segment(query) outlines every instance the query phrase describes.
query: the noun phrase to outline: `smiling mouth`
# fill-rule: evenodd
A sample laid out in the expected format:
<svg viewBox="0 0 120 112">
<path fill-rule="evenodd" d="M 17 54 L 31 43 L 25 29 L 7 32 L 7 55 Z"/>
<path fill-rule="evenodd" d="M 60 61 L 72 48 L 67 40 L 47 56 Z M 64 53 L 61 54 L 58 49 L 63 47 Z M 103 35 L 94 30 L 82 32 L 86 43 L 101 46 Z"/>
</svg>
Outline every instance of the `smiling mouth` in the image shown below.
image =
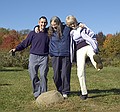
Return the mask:
<svg viewBox="0 0 120 112">
<path fill-rule="evenodd" d="M 57 27 L 54 27 L 55 30 L 57 30 Z"/>
</svg>

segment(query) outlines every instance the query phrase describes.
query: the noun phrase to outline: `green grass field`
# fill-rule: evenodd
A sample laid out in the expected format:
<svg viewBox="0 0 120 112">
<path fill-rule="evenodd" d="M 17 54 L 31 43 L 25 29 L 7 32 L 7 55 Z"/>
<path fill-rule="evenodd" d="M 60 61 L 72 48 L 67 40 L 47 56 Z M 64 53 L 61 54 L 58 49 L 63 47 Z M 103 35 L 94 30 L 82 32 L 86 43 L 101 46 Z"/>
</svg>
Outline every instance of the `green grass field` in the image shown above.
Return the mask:
<svg viewBox="0 0 120 112">
<path fill-rule="evenodd" d="M 82 101 L 80 98 L 79 93 L 80 89 L 77 75 L 76 74 L 76 68 L 74 67 L 72 68 L 71 81 L 71 93 L 68 99 L 64 100 L 63 102 L 48 106 L 49 107 L 44 107 L 38 108 L 36 105 L 32 92 L 31 84 L 29 75 L 27 70 L 24 70 L 20 68 L 7 68 L 0 70 L 0 112 L 120 112 L 120 68 L 118 67 L 106 67 L 102 70 L 98 72 L 92 67 L 88 67 L 86 68 L 87 80 L 87 85 L 89 96 L 88 100 Z M 53 73 L 52 68 L 50 68 L 48 76 L 48 90 L 54 90 L 55 86 L 52 79 L 53 75 Z"/>
</svg>

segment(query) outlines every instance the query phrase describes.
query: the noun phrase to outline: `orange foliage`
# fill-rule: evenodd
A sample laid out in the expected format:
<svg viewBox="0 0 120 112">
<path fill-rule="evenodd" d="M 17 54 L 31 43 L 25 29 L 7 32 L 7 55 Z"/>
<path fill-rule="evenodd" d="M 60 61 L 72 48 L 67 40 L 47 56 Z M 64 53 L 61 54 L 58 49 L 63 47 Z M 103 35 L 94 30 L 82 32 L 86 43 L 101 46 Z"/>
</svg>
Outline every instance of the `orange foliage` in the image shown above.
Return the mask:
<svg viewBox="0 0 120 112">
<path fill-rule="evenodd" d="M 17 46 L 20 41 L 19 40 L 19 35 L 15 30 L 11 30 L 9 33 L 3 36 L 2 44 L 0 45 L 0 49 L 3 50 L 8 50 L 16 47 L 16 44 Z"/>
<path fill-rule="evenodd" d="M 108 56 L 114 56 L 120 54 L 120 44 L 119 46 L 120 42 L 120 34 L 115 34 L 117 35 L 107 35 L 107 36 L 103 44 L 103 47 L 105 51 Z"/>
<path fill-rule="evenodd" d="M 107 34 L 106 38 L 110 38 L 114 35 L 111 34 Z"/>
</svg>

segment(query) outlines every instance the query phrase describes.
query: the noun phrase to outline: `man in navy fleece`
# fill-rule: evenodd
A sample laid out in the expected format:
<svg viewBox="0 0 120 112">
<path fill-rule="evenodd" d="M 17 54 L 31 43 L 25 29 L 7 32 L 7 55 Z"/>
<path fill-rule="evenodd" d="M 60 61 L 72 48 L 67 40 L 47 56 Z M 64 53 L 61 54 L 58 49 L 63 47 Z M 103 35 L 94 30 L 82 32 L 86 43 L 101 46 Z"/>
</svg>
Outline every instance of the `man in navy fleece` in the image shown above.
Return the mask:
<svg viewBox="0 0 120 112">
<path fill-rule="evenodd" d="M 35 33 L 35 31 L 31 31 L 28 35 L 26 39 L 21 42 L 16 48 L 10 50 L 10 52 L 16 53 L 14 52 L 19 51 L 20 51 L 28 47 L 29 46 L 30 46 L 30 50 L 29 63 L 29 69 L 30 77 L 32 82 L 33 92 L 35 99 L 42 93 L 47 91 L 47 81 L 48 65 L 48 60 L 49 44 L 49 39 L 47 34 L 47 30 L 46 28 L 48 21 L 47 23 L 47 18 L 44 16 L 43 16 L 39 18 L 39 23 L 38 21 L 39 27 L 39 33 Z M 40 79 L 38 76 L 38 68 L 40 71 Z"/>
</svg>

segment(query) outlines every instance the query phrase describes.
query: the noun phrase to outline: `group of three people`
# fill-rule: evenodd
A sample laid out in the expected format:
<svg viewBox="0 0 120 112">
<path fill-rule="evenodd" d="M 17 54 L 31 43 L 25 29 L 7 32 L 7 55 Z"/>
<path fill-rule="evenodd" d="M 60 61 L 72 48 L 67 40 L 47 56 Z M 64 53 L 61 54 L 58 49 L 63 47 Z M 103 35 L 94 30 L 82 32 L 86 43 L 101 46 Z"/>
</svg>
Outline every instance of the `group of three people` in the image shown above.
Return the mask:
<svg viewBox="0 0 120 112">
<path fill-rule="evenodd" d="M 26 39 L 21 42 L 16 48 L 10 50 L 10 52 L 13 52 L 20 51 L 30 46 L 29 66 L 29 71 L 32 84 L 33 92 L 35 99 L 42 93 L 47 91 L 47 76 L 49 68 L 48 65 L 49 54 L 51 57 L 53 70 L 54 72 L 54 77 L 53 79 L 57 90 L 62 94 L 64 98 L 68 98 L 67 97 L 70 92 L 70 85 L 71 69 L 72 63 L 74 56 L 74 51 L 76 51 L 77 57 L 77 74 L 79 79 L 81 90 L 81 98 L 84 100 L 88 98 L 88 94 L 86 85 L 85 66 L 85 60 L 87 56 L 91 58 L 90 59 L 92 63 L 97 70 L 99 70 L 103 68 L 100 57 L 97 55 L 98 51 L 98 47 L 94 32 L 88 28 L 85 24 L 81 23 L 78 23 L 76 18 L 74 16 L 70 15 L 66 17 L 66 24 L 62 23 L 59 17 L 55 16 L 52 17 L 50 21 L 50 25 L 47 29 L 46 27 L 48 23 L 47 18 L 43 16 L 39 18 L 38 26 L 35 27 L 34 30 L 29 33 Z M 40 79 L 38 76 L 38 70 L 40 70 Z"/>
</svg>

